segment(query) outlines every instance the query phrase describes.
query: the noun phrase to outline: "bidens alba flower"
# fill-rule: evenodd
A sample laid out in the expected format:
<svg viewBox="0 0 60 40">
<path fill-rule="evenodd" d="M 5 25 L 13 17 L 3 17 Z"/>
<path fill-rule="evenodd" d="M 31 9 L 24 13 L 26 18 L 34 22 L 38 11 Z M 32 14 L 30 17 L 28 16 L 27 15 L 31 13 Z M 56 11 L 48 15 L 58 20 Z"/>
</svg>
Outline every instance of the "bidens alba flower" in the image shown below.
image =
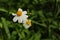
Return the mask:
<svg viewBox="0 0 60 40">
<path fill-rule="evenodd" d="M 23 22 L 23 25 L 25 29 L 28 29 L 31 25 L 31 20 L 27 19 L 27 20 Z"/>
<path fill-rule="evenodd" d="M 21 23 L 27 19 L 29 17 L 25 14 L 27 14 L 27 12 L 22 10 L 20 7 L 15 15 L 14 12 L 12 15 L 16 17 L 13 18 L 13 22 L 19 21 L 17 22 L 20 23 Z"/>
</svg>

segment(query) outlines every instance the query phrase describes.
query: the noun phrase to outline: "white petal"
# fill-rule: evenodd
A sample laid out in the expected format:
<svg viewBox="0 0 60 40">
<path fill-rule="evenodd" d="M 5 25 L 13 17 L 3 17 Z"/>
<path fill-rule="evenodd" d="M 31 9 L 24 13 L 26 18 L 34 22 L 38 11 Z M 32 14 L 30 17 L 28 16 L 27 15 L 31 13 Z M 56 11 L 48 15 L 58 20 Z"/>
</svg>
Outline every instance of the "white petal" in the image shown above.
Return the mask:
<svg viewBox="0 0 60 40">
<path fill-rule="evenodd" d="M 18 11 L 22 11 L 21 7 L 20 9 L 19 7 Z"/>
<path fill-rule="evenodd" d="M 28 19 L 24 19 L 23 22 L 23 24 L 26 24 L 26 20 Z"/>
<path fill-rule="evenodd" d="M 22 20 L 20 16 L 18 19 L 18 23 L 22 23 Z"/>
<path fill-rule="evenodd" d="M 27 11 L 23 11 L 23 15 L 27 14 Z"/>
<path fill-rule="evenodd" d="M 24 28 L 27 29 L 30 27 L 31 26 L 29 26 L 25 24 L 23 24 Z"/>
<path fill-rule="evenodd" d="M 23 21 L 27 20 L 27 16 L 21 16 L 22 21 L 25 22 Z"/>
<path fill-rule="evenodd" d="M 26 24 L 26 19 L 23 23 L 24 28 L 27 29 L 31 26 L 31 24 L 29 25 Z"/>
<path fill-rule="evenodd" d="M 14 13 L 11 14 L 14 16 L 16 16 L 16 14 Z"/>
<path fill-rule="evenodd" d="M 22 15 L 22 18 L 28 18 L 28 16 L 26 15 Z"/>
<path fill-rule="evenodd" d="M 24 17 L 28 18 L 27 14 L 26 16 L 25 14 Z"/>
<path fill-rule="evenodd" d="M 18 18 L 16 15 L 13 19 L 13 22 L 15 22 L 19 19 Z"/>
</svg>

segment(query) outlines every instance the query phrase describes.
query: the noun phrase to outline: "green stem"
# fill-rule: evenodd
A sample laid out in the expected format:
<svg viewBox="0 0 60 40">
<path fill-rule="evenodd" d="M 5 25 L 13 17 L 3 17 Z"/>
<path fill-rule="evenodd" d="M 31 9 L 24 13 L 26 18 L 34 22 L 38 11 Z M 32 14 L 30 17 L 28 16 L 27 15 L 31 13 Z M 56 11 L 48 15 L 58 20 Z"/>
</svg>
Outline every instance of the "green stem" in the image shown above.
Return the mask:
<svg viewBox="0 0 60 40">
<path fill-rule="evenodd" d="M 46 27 L 46 25 L 45 24 L 41 24 L 33 20 L 32 21 L 32 22 L 38 25 Z"/>
</svg>

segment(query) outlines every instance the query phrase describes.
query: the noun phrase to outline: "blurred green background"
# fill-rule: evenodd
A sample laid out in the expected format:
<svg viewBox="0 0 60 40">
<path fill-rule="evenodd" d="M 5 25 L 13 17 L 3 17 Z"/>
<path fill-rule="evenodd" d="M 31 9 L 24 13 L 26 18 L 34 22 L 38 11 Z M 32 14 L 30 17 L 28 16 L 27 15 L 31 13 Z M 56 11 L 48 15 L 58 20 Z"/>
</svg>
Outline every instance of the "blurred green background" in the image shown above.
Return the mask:
<svg viewBox="0 0 60 40">
<path fill-rule="evenodd" d="M 60 40 L 60 0 L 0 0 L 0 40 Z M 27 15 L 30 17 L 28 18 L 32 20 L 32 25 L 29 29 L 25 29 L 22 24 L 17 23 L 17 21 L 15 24 L 12 20 L 13 18 L 12 13 L 17 13 L 15 12 L 19 9 L 17 8 L 22 8 L 22 9 L 27 11 L 29 13 Z"/>
</svg>

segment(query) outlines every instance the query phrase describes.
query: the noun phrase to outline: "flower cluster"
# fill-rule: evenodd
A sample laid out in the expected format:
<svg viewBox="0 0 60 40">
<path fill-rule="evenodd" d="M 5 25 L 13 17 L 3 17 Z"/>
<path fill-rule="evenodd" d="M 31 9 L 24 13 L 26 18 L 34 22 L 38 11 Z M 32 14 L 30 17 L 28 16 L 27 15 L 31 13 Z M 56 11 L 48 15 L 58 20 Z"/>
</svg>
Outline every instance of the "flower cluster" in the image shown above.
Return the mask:
<svg viewBox="0 0 60 40">
<path fill-rule="evenodd" d="M 23 23 L 24 28 L 26 28 L 26 29 L 30 27 L 31 25 L 31 20 L 28 19 L 28 15 L 26 15 L 27 13 L 27 11 L 23 11 L 20 7 L 17 12 L 15 13 L 17 14 L 13 13 L 11 14 L 14 16 L 13 21 L 14 22 L 18 21 L 18 23 Z"/>
</svg>

